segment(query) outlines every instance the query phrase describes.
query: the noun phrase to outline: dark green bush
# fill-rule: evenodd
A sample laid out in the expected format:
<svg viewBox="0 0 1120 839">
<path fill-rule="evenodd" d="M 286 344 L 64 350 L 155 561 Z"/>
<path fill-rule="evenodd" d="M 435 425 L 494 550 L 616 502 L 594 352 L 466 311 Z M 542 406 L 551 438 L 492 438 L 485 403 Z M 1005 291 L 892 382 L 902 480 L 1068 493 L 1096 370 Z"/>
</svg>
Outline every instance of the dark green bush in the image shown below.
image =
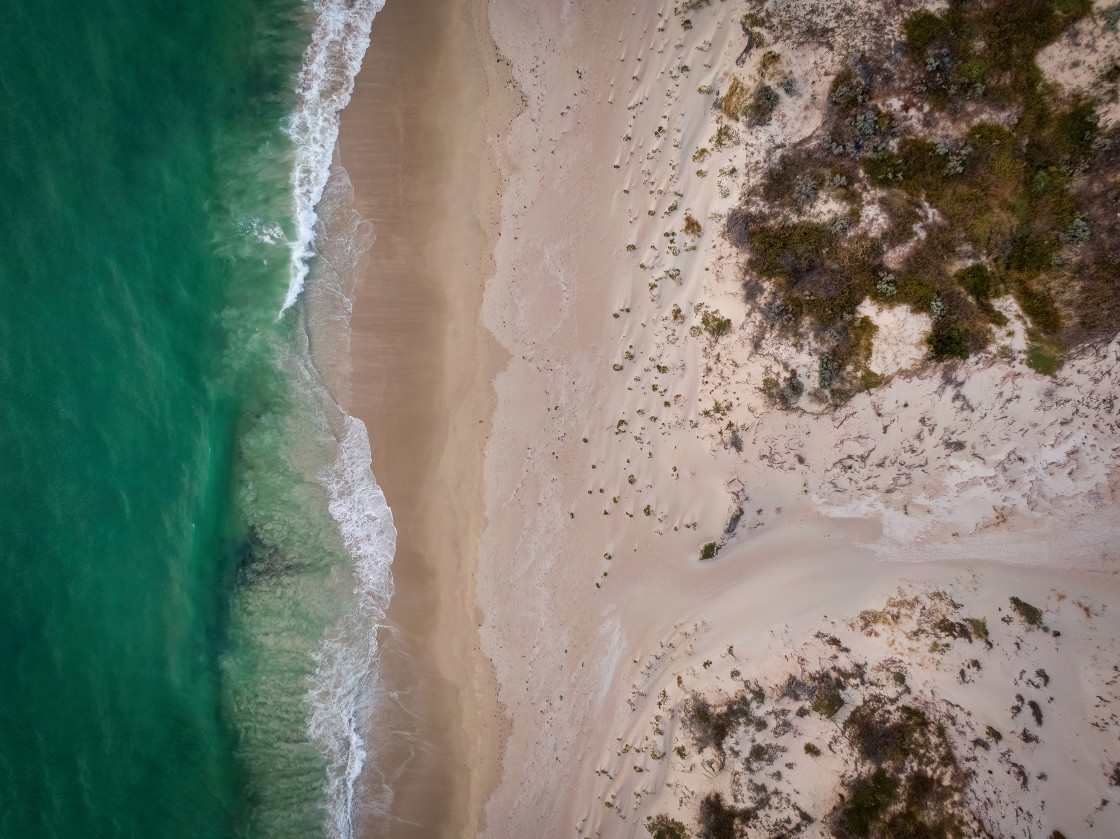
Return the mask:
<svg viewBox="0 0 1120 839">
<path fill-rule="evenodd" d="M 996 286 L 995 280 L 988 268 L 980 262 L 958 271 L 953 275 L 957 283 L 972 295 L 978 302 L 985 303 L 989 301 Z"/>
<path fill-rule="evenodd" d="M 957 323 L 944 321 L 936 324 L 933 330 L 927 338 L 927 343 L 934 358 L 942 360 L 954 357 L 964 359 L 968 358 L 970 349 L 963 332 Z"/>
<path fill-rule="evenodd" d="M 779 95 L 773 88 L 764 84 L 758 87 L 745 109 L 746 116 L 755 122 L 761 124 L 767 123 L 770 119 L 779 102 Z"/>
<path fill-rule="evenodd" d="M 886 773 L 885 769 L 879 768 L 869 777 L 858 783 L 842 812 L 842 822 L 848 833 L 861 839 L 870 835 L 871 829 L 880 815 L 895 799 L 899 786 L 898 781 Z"/>
<path fill-rule="evenodd" d="M 912 14 L 904 21 L 903 28 L 904 37 L 907 48 L 914 55 L 923 58 L 931 46 L 946 46 L 950 42 L 952 34 L 952 27 L 946 16 L 923 9 Z"/>
</svg>

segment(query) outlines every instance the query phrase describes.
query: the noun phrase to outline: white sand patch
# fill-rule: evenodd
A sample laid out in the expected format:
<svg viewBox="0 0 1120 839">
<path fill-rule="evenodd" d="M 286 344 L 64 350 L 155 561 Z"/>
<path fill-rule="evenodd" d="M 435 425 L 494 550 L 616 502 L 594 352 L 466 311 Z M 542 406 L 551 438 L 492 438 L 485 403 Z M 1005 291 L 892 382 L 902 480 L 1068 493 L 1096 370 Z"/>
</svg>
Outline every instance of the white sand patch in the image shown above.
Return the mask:
<svg viewBox="0 0 1120 839">
<path fill-rule="evenodd" d="M 1120 118 L 1120 98 L 1116 82 L 1107 82 L 1103 77 L 1115 63 L 1120 51 L 1120 29 L 1108 27 L 1103 10 L 1113 5 L 1115 0 L 1097 1 L 1096 14 L 1088 16 L 1069 27 L 1061 37 L 1038 54 L 1036 62 L 1048 80 L 1055 82 L 1068 94 L 1090 96 L 1098 101 L 1102 127 L 1108 127 Z"/>
<path fill-rule="evenodd" d="M 878 328 L 873 344 L 872 354 L 869 366 L 872 371 L 885 377 L 913 366 L 922 360 L 928 351 L 924 340 L 933 326 L 930 316 L 924 313 L 915 313 L 906 305 L 886 307 L 868 299 L 861 303 L 857 310 L 858 315 L 869 317 Z"/>
<path fill-rule="evenodd" d="M 1028 343 L 1027 331 L 1029 327 L 1028 319 L 1012 295 L 1008 295 L 991 300 L 993 307 L 1009 320 L 1005 326 L 993 326 L 993 343 L 998 354 L 1004 359 L 1022 358 L 1027 349 Z"/>
</svg>

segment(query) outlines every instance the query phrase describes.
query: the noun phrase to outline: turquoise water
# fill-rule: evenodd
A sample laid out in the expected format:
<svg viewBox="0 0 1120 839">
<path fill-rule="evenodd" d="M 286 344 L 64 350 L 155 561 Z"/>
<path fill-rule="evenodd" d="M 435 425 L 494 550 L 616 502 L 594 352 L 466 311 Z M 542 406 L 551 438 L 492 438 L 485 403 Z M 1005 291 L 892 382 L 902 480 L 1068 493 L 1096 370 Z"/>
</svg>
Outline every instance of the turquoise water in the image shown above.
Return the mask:
<svg viewBox="0 0 1120 839">
<path fill-rule="evenodd" d="M 377 653 L 370 634 L 388 597 L 393 528 L 362 451 L 363 433 L 332 404 L 309 359 L 305 306 L 297 304 L 278 315 L 292 285 L 292 252 L 307 253 L 292 172 L 308 133 L 289 130 L 310 100 L 296 85 L 318 22 L 313 10 L 296 0 L 12 0 L 0 21 L 0 443 L 0 837 L 186 837 L 347 835 L 354 776 L 362 762 L 361 717 L 372 708 Z M 310 284 L 326 260 L 310 258 Z"/>
</svg>

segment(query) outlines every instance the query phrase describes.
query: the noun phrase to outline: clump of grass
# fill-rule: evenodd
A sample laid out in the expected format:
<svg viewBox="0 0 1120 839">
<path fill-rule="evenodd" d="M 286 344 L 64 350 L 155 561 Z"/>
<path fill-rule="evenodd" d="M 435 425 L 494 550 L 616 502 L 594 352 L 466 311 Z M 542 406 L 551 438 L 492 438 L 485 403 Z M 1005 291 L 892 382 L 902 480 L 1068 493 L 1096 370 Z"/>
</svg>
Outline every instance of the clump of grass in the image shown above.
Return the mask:
<svg viewBox="0 0 1120 839">
<path fill-rule="evenodd" d="M 732 126 L 726 123 L 722 123 L 717 126 L 716 134 L 709 140 L 714 149 L 718 151 L 738 143 L 739 138 Z"/>
<path fill-rule="evenodd" d="M 714 558 L 718 553 L 721 547 L 715 542 L 707 542 L 701 549 L 699 556 L 700 560 L 709 560 Z"/>
<path fill-rule="evenodd" d="M 746 112 L 749 100 L 749 92 L 747 87 L 738 76 L 733 76 L 723 97 L 720 104 L 721 112 L 729 119 L 738 121 Z"/>
<path fill-rule="evenodd" d="M 684 233 L 690 236 L 697 237 L 702 234 L 702 224 L 690 214 L 686 213 L 684 221 Z"/>
<path fill-rule="evenodd" d="M 972 631 L 973 635 L 983 641 L 989 641 L 989 633 L 986 618 L 970 618 L 966 620 Z"/>
<path fill-rule="evenodd" d="M 730 319 L 722 316 L 719 310 L 705 310 L 701 317 L 701 325 L 704 331 L 708 333 L 713 339 L 718 339 L 731 330 L 732 323 Z"/>
<path fill-rule="evenodd" d="M 1031 628 L 1040 628 L 1043 624 L 1043 614 L 1042 610 L 1026 602 L 1015 596 L 1009 598 L 1012 609 L 1016 612 L 1025 625 Z"/>
</svg>

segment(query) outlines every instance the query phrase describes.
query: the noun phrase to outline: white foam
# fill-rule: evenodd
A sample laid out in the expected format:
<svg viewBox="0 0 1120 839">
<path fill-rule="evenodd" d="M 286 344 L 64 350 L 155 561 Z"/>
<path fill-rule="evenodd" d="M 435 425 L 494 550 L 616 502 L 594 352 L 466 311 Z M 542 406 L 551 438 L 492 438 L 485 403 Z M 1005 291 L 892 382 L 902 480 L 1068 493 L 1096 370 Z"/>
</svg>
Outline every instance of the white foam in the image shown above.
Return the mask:
<svg viewBox="0 0 1120 839">
<path fill-rule="evenodd" d="M 378 674 L 377 633 L 394 590 L 390 569 L 395 550 L 396 532 L 387 502 L 371 471 L 371 451 L 366 427 L 360 420 L 345 416 L 345 431 L 336 461 L 318 477 L 328 493 L 330 513 L 338 524 L 346 547 L 354 562 L 355 604 L 315 652 L 316 668 L 309 696 L 309 734 L 327 760 L 327 837 L 351 839 L 355 787 L 368 755 L 362 733 L 373 714 Z"/>
<path fill-rule="evenodd" d="M 342 413 L 338 459 L 318 477 L 328 494 L 329 508 L 354 564 L 355 602 L 314 652 L 316 667 L 308 697 L 308 735 L 327 761 L 325 835 L 334 839 L 352 838 L 356 787 L 372 747 L 362 738 L 378 700 L 378 632 L 394 589 L 390 570 L 395 550 L 396 532 L 386 500 L 372 473 L 370 444 L 364 423 Z M 291 246 L 290 281 L 282 312 L 299 299 L 309 272 L 309 260 L 316 252 L 316 233 L 323 231 L 317 212 L 329 179 L 337 143 L 341 113 L 350 100 L 356 76 L 368 45 L 372 21 L 386 0 L 315 0 L 316 22 L 297 83 L 298 100 L 288 128 L 296 150 L 292 176 L 296 229 Z M 345 246 L 358 253 L 368 246 L 369 232 L 357 224 Z M 340 308 L 345 320 L 350 307 L 340 286 L 336 291 L 346 304 Z M 388 790 L 381 797 L 387 807 Z"/>
<path fill-rule="evenodd" d="M 287 239 L 279 223 L 268 224 L 258 217 L 253 217 L 248 224 L 239 224 L 240 230 L 242 236 L 251 236 L 258 242 L 269 245 L 278 245 L 282 243 L 288 246 L 292 245 Z"/>
<path fill-rule="evenodd" d="M 372 21 L 386 0 L 315 0 L 314 6 L 317 16 L 311 43 L 305 52 L 297 84 L 298 101 L 289 126 L 289 132 L 295 146 L 295 159 L 292 176 L 292 183 L 295 206 L 296 232 L 291 242 L 290 282 L 282 311 L 294 304 L 303 289 L 308 270 L 308 261 L 315 253 L 316 210 L 329 176 L 330 167 L 338 136 L 341 113 L 350 100 L 356 76 L 368 45 Z"/>
</svg>

